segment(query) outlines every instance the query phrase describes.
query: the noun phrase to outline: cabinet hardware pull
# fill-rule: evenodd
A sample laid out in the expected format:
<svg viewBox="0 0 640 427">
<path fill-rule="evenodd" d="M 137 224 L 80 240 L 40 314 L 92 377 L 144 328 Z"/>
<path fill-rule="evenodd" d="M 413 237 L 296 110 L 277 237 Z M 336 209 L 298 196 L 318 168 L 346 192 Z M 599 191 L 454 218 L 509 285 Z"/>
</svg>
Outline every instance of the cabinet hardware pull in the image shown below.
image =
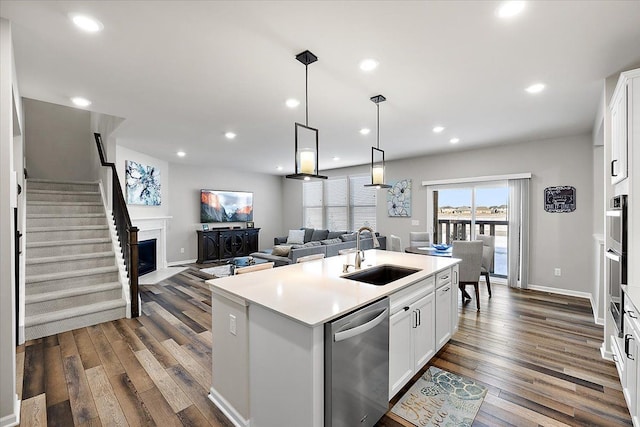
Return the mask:
<svg viewBox="0 0 640 427">
<path fill-rule="evenodd" d="M 418 326 L 422 325 L 421 324 L 421 311 L 420 309 L 416 310 L 418 311 Z"/>
<path fill-rule="evenodd" d="M 449 278 L 448 274 L 447 276 L 443 276 L 442 275 L 441 280 L 445 280 Z"/>
<path fill-rule="evenodd" d="M 611 176 L 613 177 L 617 177 L 617 175 L 618 174 L 614 173 L 614 166 L 615 162 L 619 161 L 616 159 L 615 159 L 611 161 Z"/>
<path fill-rule="evenodd" d="M 418 317 L 417 312 L 415 309 L 413 312 L 413 328 L 417 328 L 418 324 L 417 325 Z"/>
<path fill-rule="evenodd" d="M 411 308 L 409 306 L 405 306 L 403 309 L 405 311 L 407 311 Z"/>
<path fill-rule="evenodd" d="M 612 357 L 615 363 L 616 362 L 617 364 L 618 360 L 615 354 L 613 354 Z"/>
<path fill-rule="evenodd" d="M 637 317 L 634 313 L 636 312 L 633 311 L 626 311 L 626 312 L 629 316 L 630 318 L 637 319 Z"/>
<path fill-rule="evenodd" d="M 634 340 L 634 337 L 630 334 L 626 334 L 625 337 L 625 352 L 628 359 L 633 360 L 634 360 L 629 350 L 631 340 Z"/>
<path fill-rule="evenodd" d="M 443 292 L 447 292 L 451 289 L 448 287 L 444 289 L 443 288 Z"/>
</svg>

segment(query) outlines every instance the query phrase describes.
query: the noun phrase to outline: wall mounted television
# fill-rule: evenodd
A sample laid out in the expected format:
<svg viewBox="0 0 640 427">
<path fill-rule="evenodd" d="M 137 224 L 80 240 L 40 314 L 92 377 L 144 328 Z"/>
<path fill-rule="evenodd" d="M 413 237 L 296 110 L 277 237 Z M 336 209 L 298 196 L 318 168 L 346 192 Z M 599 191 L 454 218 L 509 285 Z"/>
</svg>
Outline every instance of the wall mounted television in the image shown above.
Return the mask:
<svg viewBox="0 0 640 427">
<path fill-rule="evenodd" d="M 231 191 L 223 191 L 202 189 L 200 197 L 201 205 L 200 213 L 201 213 L 200 223 L 231 222 L 240 222 L 253 221 L 253 192 Z"/>
</svg>

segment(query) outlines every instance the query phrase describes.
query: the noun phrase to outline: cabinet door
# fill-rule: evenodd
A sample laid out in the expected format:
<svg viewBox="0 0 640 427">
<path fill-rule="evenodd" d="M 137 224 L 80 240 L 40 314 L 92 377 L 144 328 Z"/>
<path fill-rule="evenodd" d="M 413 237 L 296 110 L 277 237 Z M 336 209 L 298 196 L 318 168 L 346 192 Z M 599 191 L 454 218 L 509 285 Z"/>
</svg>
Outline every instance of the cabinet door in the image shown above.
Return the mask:
<svg viewBox="0 0 640 427">
<path fill-rule="evenodd" d="M 611 105 L 611 165 L 610 169 L 612 185 L 627 178 L 627 136 L 628 131 L 627 126 L 627 86 L 626 82 L 620 81 L 624 86 L 617 91 Z"/>
<path fill-rule="evenodd" d="M 246 243 L 246 249 L 247 255 L 248 255 L 254 252 L 257 252 L 259 247 L 259 243 L 258 238 L 259 234 L 257 229 L 253 230 L 247 230 L 246 235 L 247 242 Z"/>
<path fill-rule="evenodd" d="M 626 358 L 624 372 L 625 378 L 623 391 L 627 402 L 630 413 L 632 416 L 637 413 L 638 372 L 638 332 L 632 320 L 627 316 L 624 317 L 624 348 L 622 357 Z"/>
<path fill-rule="evenodd" d="M 218 260 L 219 254 L 218 233 L 214 231 L 212 232 L 203 232 L 201 236 L 202 253 L 199 254 L 199 262 L 205 262 L 214 260 Z"/>
<path fill-rule="evenodd" d="M 435 295 L 432 293 L 416 301 L 412 306 L 413 310 L 417 315 L 417 327 L 412 329 L 413 333 L 414 349 L 414 368 L 415 372 L 422 368 L 431 358 L 435 353 L 435 332 L 434 328 L 435 312 Z"/>
<path fill-rule="evenodd" d="M 415 316 L 413 310 L 406 306 L 405 308 L 391 316 L 389 322 L 389 399 L 391 399 L 413 375 L 413 363 L 412 334 L 415 327 Z"/>
<path fill-rule="evenodd" d="M 452 308 L 452 285 L 449 283 L 436 290 L 436 313 L 435 320 L 436 342 L 436 350 L 438 350 L 448 341 L 451 336 Z"/>
<path fill-rule="evenodd" d="M 452 269 L 452 273 L 451 294 L 451 308 L 452 312 L 451 321 L 451 337 L 458 331 L 459 315 L 458 301 L 459 301 L 458 295 L 459 283 L 459 266 L 455 265 Z"/>
</svg>

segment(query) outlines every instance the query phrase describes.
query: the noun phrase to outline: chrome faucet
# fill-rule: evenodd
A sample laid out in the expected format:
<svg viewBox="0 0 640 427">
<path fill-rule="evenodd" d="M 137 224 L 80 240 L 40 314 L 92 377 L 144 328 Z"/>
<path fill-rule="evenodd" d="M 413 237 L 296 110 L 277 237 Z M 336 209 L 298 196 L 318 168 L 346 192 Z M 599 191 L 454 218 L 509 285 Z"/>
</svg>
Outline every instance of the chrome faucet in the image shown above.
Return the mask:
<svg viewBox="0 0 640 427">
<path fill-rule="evenodd" d="M 356 252 L 355 259 L 354 263 L 355 269 L 360 269 L 362 260 L 364 260 L 364 251 L 360 249 L 360 236 L 363 231 L 368 231 L 371 233 L 373 240 L 373 247 L 376 248 L 380 247 L 380 244 L 375 234 L 374 230 L 367 226 L 362 226 L 356 233 Z M 360 255 L 362 251 L 362 256 Z"/>
</svg>

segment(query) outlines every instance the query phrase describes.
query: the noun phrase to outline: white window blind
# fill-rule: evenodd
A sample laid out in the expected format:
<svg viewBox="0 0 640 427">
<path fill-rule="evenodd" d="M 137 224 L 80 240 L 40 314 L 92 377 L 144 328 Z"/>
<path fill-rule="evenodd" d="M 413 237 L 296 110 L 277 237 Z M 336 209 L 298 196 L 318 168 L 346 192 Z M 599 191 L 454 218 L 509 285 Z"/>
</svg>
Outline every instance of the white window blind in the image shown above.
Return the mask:
<svg viewBox="0 0 640 427">
<path fill-rule="evenodd" d="M 376 194 L 377 192 L 375 187 L 364 187 L 364 185 L 370 183 L 370 175 L 363 175 L 361 176 L 353 176 L 349 177 L 350 191 L 350 220 L 353 231 L 363 226 L 368 226 L 375 230 L 376 228 Z"/>
<path fill-rule="evenodd" d="M 323 228 L 323 185 L 322 181 L 309 181 L 307 182 L 303 182 L 303 226 L 310 228 Z"/>
<path fill-rule="evenodd" d="M 336 231 L 349 229 L 348 218 L 348 185 L 346 177 L 328 179 L 324 184 L 325 218 L 325 228 Z"/>
</svg>

